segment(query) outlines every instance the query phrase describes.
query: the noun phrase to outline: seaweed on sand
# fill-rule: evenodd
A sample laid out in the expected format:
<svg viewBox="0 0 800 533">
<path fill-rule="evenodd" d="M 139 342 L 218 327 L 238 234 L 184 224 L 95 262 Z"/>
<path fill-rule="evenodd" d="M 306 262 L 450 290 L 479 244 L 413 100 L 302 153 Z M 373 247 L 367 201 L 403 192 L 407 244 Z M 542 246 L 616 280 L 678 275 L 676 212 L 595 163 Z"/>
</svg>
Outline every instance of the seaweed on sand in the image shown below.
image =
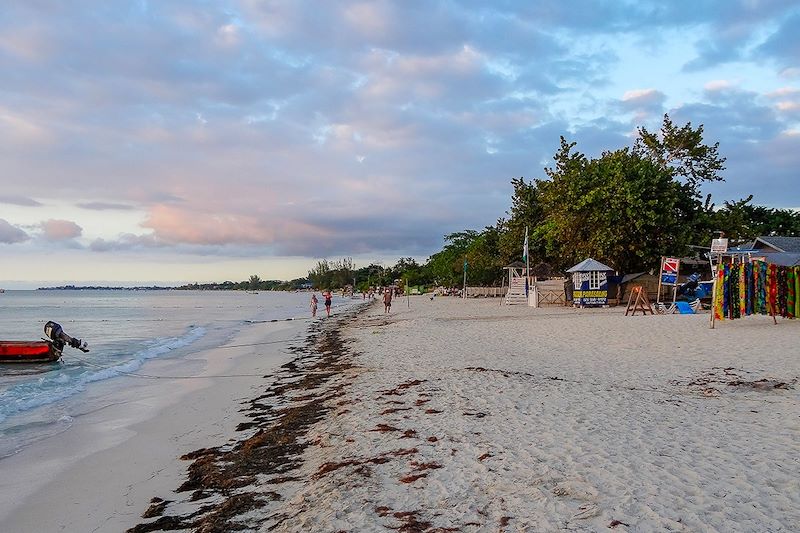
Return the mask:
<svg viewBox="0 0 800 533">
<path fill-rule="evenodd" d="M 178 493 L 191 491 L 189 502 L 198 502 L 196 510 L 176 515 L 164 514 L 169 505 L 161 505 L 146 512 L 143 518 L 159 516 L 156 520 L 141 523 L 127 531 L 131 533 L 144 533 L 152 531 L 189 530 L 206 533 L 250 529 L 257 526 L 247 514 L 281 498 L 280 494 L 264 487 L 296 479 L 289 475 L 302 464 L 302 452 L 311 444 L 306 437 L 309 428 L 327 415 L 348 382 L 337 378 L 351 367 L 351 352 L 340 334 L 340 327 L 357 313 L 357 309 L 323 326 L 313 325 L 305 345 L 292 348 L 296 356 L 293 361 L 282 366 L 275 378 L 264 376 L 274 381 L 263 394 L 249 401 L 244 411 L 249 421 L 239 425 L 236 430 L 250 433 L 232 444 L 198 450 L 185 454 L 182 459 L 191 460 L 186 481 L 177 489 Z"/>
</svg>

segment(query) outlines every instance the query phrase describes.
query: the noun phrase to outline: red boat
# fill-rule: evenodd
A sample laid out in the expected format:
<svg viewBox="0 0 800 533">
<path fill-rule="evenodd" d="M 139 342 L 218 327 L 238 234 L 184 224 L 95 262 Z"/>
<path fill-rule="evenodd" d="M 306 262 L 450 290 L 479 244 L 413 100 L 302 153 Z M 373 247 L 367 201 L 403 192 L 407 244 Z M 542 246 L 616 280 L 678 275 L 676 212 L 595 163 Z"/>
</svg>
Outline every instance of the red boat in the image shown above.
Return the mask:
<svg viewBox="0 0 800 533">
<path fill-rule="evenodd" d="M 0 362 L 7 363 L 13 362 L 20 363 L 35 363 L 52 362 L 58 360 L 61 355 L 61 350 L 57 349 L 54 344 L 48 341 L 0 341 Z"/>
<path fill-rule="evenodd" d="M 89 351 L 87 343 L 67 335 L 59 324 L 49 321 L 44 326 L 45 333 L 49 340 L 33 341 L 0 341 L 0 363 L 40 363 L 57 361 L 61 357 L 63 348 L 67 345 L 85 352 Z"/>
</svg>

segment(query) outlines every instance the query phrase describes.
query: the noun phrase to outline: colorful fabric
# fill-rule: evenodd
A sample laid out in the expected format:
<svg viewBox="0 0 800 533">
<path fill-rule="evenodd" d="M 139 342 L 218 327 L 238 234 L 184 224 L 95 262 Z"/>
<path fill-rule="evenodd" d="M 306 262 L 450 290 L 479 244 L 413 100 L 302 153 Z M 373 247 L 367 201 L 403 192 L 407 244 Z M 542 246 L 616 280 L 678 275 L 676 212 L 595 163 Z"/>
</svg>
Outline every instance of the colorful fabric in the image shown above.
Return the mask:
<svg viewBox="0 0 800 533">
<path fill-rule="evenodd" d="M 790 318 L 795 318 L 796 301 L 796 277 L 795 270 L 792 266 L 786 269 L 787 285 L 787 293 L 786 316 Z"/>
<path fill-rule="evenodd" d="M 739 317 L 746 316 L 746 301 L 747 291 L 746 268 L 746 264 L 739 264 L 737 269 L 739 277 L 738 281 L 739 297 Z"/>
<path fill-rule="evenodd" d="M 730 265 L 723 265 L 723 316 L 730 318 Z"/>
<path fill-rule="evenodd" d="M 713 307 L 714 316 L 715 320 L 724 320 L 724 307 L 723 305 L 725 288 L 724 279 L 724 265 L 718 265 L 716 275 L 716 283 L 714 284 Z"/>
<path fill-rule="evenodd" d="M 777 265 L 769 264 L 767 272 L 767 305 L 769 314 L 776 315 L 777 311 Z"/>
<path fill-rule="evenodd" d="M 766 282 L 767 278 L 767 264 L 762 261 L 758 261 L 756 264 L 758 272 L 758 287 L 757 291 L 758 295 L 758 313 L 764 315 L 769 313 L 767 305 L 767 286 Z"/>
<path fill-rule="evenodd" d="M 795 273 L 795 318 L 800 317 L 800 266 L 794 267 Z"/>
</svg>

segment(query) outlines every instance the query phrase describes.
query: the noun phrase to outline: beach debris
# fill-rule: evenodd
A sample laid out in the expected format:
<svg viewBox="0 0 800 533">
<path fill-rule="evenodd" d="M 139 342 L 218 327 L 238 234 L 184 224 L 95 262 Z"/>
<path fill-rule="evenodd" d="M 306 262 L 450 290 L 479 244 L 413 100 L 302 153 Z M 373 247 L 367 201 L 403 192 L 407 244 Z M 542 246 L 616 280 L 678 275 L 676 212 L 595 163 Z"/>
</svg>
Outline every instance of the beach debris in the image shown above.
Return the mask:
<svg viewBox="0 0 800 533">
<path fill-rule="evenodd" d="M 670 383 L 679 386 L 685 385 L 694 388 L 700 388 L 699 392 L 707 397 L 719 397 L 722 393 L 720 386 L 730 391 L 737 390 L 748 390 L 765 392 L 769 391 L 794 389 L 798 381 L 797 377 L 790 379 L 778 379 L 771 377 L 762 377 L 755 380 L 752 372 L 732 367 L 714 367 L 709 370 L 703 371 L 700 376 L 689 380 L 685 383 L 679 380 L 675 380 Z"/>
<path fill-rule="evenodd" d="M 627 527 L 631 526 L 627 523 L 623 522 L 619 520 L 613 519 L 610 523 L 608 527 L 613 529 L 620 525 Z"/>
<path fill-rule="evenodd" d="M 400 429 L 389 425 L 387 424 L 380 423 L 376 425 L 376 427 L 368 431 L 377 432 L 387 432 L 400 431 Z"/>
<path fill-rule="evenodd" d="M 488 458 L 493 457 L 493 454 L 489 453 L 491 452 L 487 452 L 478 457 L 479 462 L 480 461 L 483 461 Z"/>
<path fill-rule="evenodd" d="M 156 517 L 162 515 L 166 507 L 172 500 L 165 500 L 157 497 L 153 497 L 150 502 L 151 504 L 146 511 L 142 514 L 142 518 L 151 518 Z"/>
<path fill-rule="evenodd" d="M 403 477 L 399 478 L 399 481 L 403 483 L 412 483 L 417 480 L 423 478 L 427 477 L 428 474 L 425 472 L 418 474 L 410 474 Z"/>
<path fill-rule="evenodd" d="M 300 467 L 304 450 L 313 444 L 313 438 L 308 437 L 308 430 L 332 411 L 350 382 L 346 372 L 351 366 L 352 353 L 340 332 L 340 324 L 356 314 L 343 314 L 331 323 L 311 325 L 305 344 L 288 348 L 296 355 L 291 365 L 284 365 L 276 376 L 268 376 L 266 392 L 249 402 L 243 411 L 250 420 L 238 426 L 237 431 L 245 431 L 249 434 L 219 447 L 206 448 L 185 454 L 182 459 L 193 461 L 188 470 L 188 479 L 178 488 L 178 492 L 192 491 L 186 503 L 204 500 L 194 511 L 162 516 L 154 521 L 139 524 L 128 531 L 135 533 L 164 530 L 231 531 L 253 528 L 253 511 L 281 498 L 280 494 L 264 487 L 299 480 L 291 474 Z M 369 475 L 368 460 L 356 465 L 362 475 Z M 269 515 L 275 526 L 290 518 L 283 515 Z M 387 461 L 391 454 L 384 458 L 373 458 L 376 463 Z"/>
</svg>

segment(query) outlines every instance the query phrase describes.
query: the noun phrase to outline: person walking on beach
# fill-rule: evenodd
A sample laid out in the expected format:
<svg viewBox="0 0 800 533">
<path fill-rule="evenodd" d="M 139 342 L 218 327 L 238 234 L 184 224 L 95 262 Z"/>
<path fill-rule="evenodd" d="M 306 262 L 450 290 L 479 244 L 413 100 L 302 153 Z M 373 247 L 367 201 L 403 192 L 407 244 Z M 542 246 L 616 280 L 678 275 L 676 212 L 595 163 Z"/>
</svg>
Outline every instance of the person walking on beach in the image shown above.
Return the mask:
<svg viewBox="0 0 800 533">
<path fill-rule="evenodd" d="M 312 293 L 310 304 L 311 311 L 312 315 L 312 318 L 316 316 L 316 314 L 318 306 L 318 300 L 315 293 Z"/>
<path fill-rule="evenodd" d="M 391 304 L 392 298 L 392 292 L 390 288 L 386 288 L 384 292 L 383 299 L 384 304 L 385 308 L 385 313 L 390 313 Z"/>
<path fill-rule="evenodd" d="M 325 299 L 324 303 L 326 310 L 327 315 L 329 318 L 331 311 L 332 299 L 332 295 L 330 291 L 331 290 L 327 290 L 322 294 Z"/>
</svg>

